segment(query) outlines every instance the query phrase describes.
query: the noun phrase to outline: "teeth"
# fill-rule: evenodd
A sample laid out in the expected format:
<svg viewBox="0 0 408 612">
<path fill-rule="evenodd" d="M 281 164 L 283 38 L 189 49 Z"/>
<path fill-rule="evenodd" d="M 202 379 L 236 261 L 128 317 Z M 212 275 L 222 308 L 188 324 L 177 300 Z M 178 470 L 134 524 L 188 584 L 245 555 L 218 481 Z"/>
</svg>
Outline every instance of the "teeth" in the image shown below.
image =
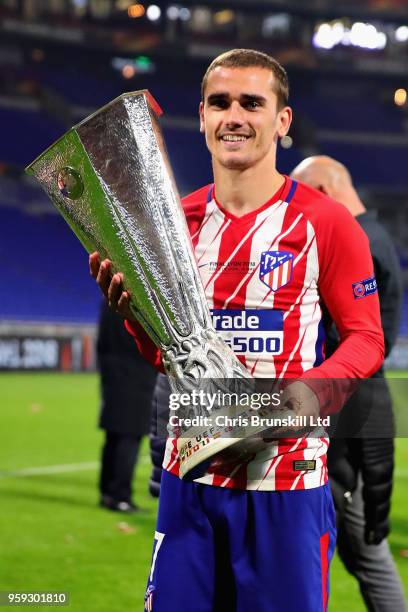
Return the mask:
<svg viewBox="0 0 408 612">
<path fill-rule="evenodd" d="M 237 142 L 246 140 L 247 138 L 246 136 L 232 135 L 224 135 L 222 138 L 222 140 L 226 141 Z"/>
</svg>

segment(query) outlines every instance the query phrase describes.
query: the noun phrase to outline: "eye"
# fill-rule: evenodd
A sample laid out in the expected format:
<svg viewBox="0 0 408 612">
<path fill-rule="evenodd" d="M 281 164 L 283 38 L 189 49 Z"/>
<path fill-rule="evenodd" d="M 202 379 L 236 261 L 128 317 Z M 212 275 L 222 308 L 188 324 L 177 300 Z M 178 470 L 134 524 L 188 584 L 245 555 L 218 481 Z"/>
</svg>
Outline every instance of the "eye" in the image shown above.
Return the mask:
<svg viewBox="0 0 408 612">
<path fill-rule="evenodd" d="M 248 100 L 243 104 L 244 108 L 248 109 L 249 110 L 256 110 L 261 105 L 255 100 Z"/>
<path fill-rule="evenodd" d="M 219 98 L 211 101 L 211 106 L 221 109 L 225 109 L 228 107 L 228 103 L 227 100 L 220 98 Z"/>
</svg>

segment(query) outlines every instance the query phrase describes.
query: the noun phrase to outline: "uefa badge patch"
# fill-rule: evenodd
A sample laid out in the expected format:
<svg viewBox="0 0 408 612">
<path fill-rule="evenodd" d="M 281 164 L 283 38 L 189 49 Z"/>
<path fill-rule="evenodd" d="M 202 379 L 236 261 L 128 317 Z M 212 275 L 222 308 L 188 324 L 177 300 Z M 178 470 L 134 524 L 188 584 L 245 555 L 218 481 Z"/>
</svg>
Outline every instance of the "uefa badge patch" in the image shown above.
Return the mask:
<svg viewBox="0 0 408 612">
<path fill-rule="evenodd" d="M 376 293 L 378 289 L 376 280 L 374 276 L 369 278 L 352 284 L 354 299 L 360 299 L 372 294 Z"/>
<path fill-rule="evenodd" d="M 292 281 L 294 255 L 292 253 L 285 251 L 266 251 L 261 254 L 259 277 L 262 282 L 275 292 Z"/>
</svg>

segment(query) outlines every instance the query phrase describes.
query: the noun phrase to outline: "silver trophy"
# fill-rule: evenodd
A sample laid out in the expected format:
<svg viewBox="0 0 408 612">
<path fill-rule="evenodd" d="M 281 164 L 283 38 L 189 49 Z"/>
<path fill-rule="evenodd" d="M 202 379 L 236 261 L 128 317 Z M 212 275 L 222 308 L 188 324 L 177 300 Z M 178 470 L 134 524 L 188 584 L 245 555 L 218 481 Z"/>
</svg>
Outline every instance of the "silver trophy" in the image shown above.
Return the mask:
<svg viewBox="0 0 408 612">
<path fill-rule="evenodd" d="M 131 295 L 131 311 L 161 351 L 163 361 L 173 392 L 181 393 L 207 386 L 210 378 L 219 389 L 223 381 L 249 378 L 248 372 L 214 330 L 197 266 L 184 214 L 168 158 L 158 119 L 161 113 L 160 108 L 147 90 L 122 95 L 71 129 L 32 163 L 27 169 L 28 173 L 35 176 L 57 208 L 72 228 L 88 252 L 99 251 L 101 257 L 111 259 L 114 270 L 124 273 L 124 285 Z M 234 431 L 227 437 L 213 437 L 193 453 L 183 452 L 192 445 L 187 440 L 203 432 L 183 432 L 179 445 L 184 474 L 203 460 L 236 442 Z"/>
</svg>

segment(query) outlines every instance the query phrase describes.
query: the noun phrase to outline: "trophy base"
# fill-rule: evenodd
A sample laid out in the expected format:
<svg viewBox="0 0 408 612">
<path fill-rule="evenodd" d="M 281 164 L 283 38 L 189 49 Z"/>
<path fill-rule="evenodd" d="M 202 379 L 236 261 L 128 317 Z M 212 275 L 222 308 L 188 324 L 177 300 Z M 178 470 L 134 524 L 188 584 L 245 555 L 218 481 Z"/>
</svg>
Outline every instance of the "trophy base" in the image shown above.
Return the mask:
<svg viewBox="0 0 408 612">
<path fill-rule="evenodd" d="M 180 466 L 180 478 L 184 480 L 194 480 L 201 477 L 206 473 L 207 469 L 214 459 L 214 456 L 244 441 L 240 438 L 212 438 L 203 446 L 197 444 L 188 449 L 182 459 Z M 186 447 L 191 441 L 191 439 L 183 439 Z M 187 452 L 191 453 L 187 457 Z"/>
<path fill-rule="evenodd" d="M 206 430 L 192 428 L 186 431 L 183 436 L 178 439 L 177 443 L 180 459 L 180 478 L 191 480 L 204 476 L 210 463 L 217 461 L 237 464 L 248 460 L 252 456 L 266 447 L 266 440 L 290 437 L 300 437 L 311 431 L 314 427 L 307 426 L 305 417 L 303 417 L 305 421 L 295 428 L 287 425 L 275 425 L 270 422 L 244 426 L 239 425 L 228 428 L 228 436 L 224 427 L 220 427 L 210 437 Z M 294 410 L 287 409 L 274 412 L 279 421 L 295 418 Z M 238 407 L 234 407 L 233 411 L 238 413 Z"/>
</svg>

